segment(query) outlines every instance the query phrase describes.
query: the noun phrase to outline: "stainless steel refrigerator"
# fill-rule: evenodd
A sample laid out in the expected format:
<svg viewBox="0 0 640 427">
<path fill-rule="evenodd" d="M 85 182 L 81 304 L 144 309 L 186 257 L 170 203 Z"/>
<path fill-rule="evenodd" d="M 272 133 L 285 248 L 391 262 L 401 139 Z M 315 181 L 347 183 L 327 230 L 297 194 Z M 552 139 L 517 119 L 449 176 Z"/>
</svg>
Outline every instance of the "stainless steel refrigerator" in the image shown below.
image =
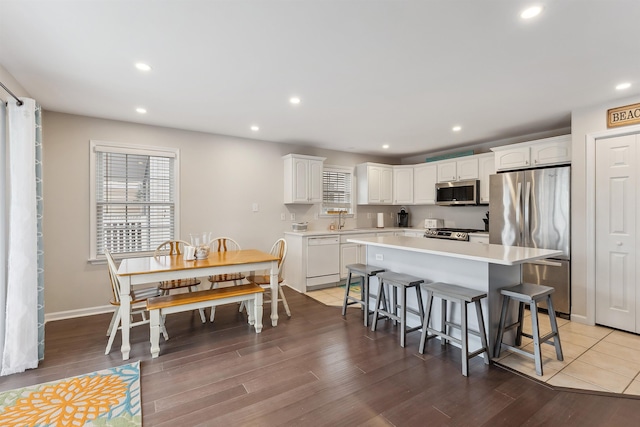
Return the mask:
<svg viewBox="0 0 640 427">
<path fill-rule="evenodd" d="M 555 312 L 570 314 L 570 166 L 553 168 L 537 169 L 497 174 L 490 177 L 490 194 L 489 225 L 490 243 L 507 245 L 562 250 L 562 255 L 552 259 L 543 260 L 523 265 L 522 278 L 523 282 L 534 283 L 554 287 L 555 291 L 552 296 Z"/>
</svg>

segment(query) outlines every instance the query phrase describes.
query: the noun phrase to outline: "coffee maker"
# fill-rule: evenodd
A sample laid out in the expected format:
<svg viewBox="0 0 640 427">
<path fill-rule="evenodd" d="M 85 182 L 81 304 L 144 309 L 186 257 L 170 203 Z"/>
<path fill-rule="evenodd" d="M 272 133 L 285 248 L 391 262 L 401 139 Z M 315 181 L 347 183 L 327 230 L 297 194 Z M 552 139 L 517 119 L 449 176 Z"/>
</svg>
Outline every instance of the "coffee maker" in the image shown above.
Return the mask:
<svg viewBox="0 0 640 427">
<path fill-rule="evenodd" d="M 409 227 L 409 213 L 407 212 L 405 207 L 402 207 L 400 211 L 400 212 L 397 213 L 397 226 L 401 228 L 404 228 Z"/>
</svg>

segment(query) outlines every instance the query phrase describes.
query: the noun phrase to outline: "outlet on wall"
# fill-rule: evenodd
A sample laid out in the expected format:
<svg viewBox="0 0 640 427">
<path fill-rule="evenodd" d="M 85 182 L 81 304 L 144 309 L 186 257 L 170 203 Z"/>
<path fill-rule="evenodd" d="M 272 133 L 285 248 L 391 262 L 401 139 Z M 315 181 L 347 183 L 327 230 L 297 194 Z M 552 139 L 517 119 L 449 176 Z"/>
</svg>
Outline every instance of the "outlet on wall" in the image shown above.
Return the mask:
<svg viewBox="0 0 640 427">
<path fill-rule="evenodd" d="M 372 213 L 368 212 L 370 213 L 367 213 L 367 219 L 371 219 L 372 217 Z"/>
<path fill-rule="evenodd" d="M 291 221 L 295 221 L 295 213 L 291 213 L 290 215 L 290 219 Z"/>
<path fill-rule="evenodd" d="M 286 215 L 285 213 L 281 213 L 280 219 L 282 220 L 280 221 L 285 221 L 286 219 Z"/>
<path fill-rule="evenodd" d="M 383 261 L 383 254 L 377 254 L 375 255 L 376 261 Z"/>
</svg>

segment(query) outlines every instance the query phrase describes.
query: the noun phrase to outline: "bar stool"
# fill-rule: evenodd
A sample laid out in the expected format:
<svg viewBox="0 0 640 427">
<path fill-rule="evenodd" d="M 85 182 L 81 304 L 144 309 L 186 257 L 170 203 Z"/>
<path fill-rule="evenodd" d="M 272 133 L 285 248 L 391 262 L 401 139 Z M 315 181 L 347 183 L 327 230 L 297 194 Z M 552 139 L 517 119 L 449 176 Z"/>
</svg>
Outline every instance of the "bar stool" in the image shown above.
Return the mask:
<svg viewBox="0 0 640 427">
<path fill-rule="evenodd" d="M 409 275 L 395 272 L 385 271 L 377 275 L 380 281 L 376 300 L 376 307 L 374 311 L 372 326 L 372 331 L 376 330 L 378 320 L 385 317 L 401 323 L 401 347 L 405 347 L 406 333 L 418 330 L 422 327 L 422 321 L 424 317 L 424 311 L 420 285 L 425 280 Z M 407 288 L 415 288 L 418 306 L 418 311 L 407 307 L 406 302 Z M 420 325 L 415 327 L 409 328 L 406 327 L 406 316 L 407 312 L 418 315 L 420 319 Z M 393 286 L 393 304 L 387 302 L 386 294 L 384 290 L 385 286 Z M 400 288 L 400 300 L 398 303 L 397 292 Z M 397 311 L 398 307 L 400 311 L 399 317 Z M 384 303 L 385 309 L 382 308 Z"/>
<path fill-rule="evenodd" d="M 342 311 L 342 315 L 345 317 L 348 305 L 361 304 L 364 311 L 364 326 L 368 328 L 369 310 L 369 281 L 370 277 L 375 276 L 379 273 L 384 272 L 384 268 L 362 264 L 352 264 L 345 266 L 348 270 L 348 275 L 345 288 L 345 293 Z M 360 290 L 360 299 L 354 296 L 349 295 L 351 282 L 353 274 L 359 277 L 361 285 Z"/>
<path fill-rule="evenodd" d="M 499 358 L 502 347 L 535 360 L 536 375 L 543 375 L 541 351 L 540 346 L 543 342 L 555 346 L 557 360 L 562 361 L 563 356 L 558 328 L 555 313 L 552 302 L 551 295 L 555 290 L 553 287 L 523 283 L 512 287 L 502 289 L 503 300 L 499 327 L 494 354 Z M 542 337 L 540 336 L 537 306 L 538 301 L 546 301 L 552 332 Z M 518 320 L 514 323 L 505 327 L 509 305 L 511 299 L 518 301 Z M 529 304 L 532 323 L 532 334 L 527 334 L 522 331 L 524 303 Z M 517 328 L 515 346 L 508 345 L 502 342 L 503 333 L 515 327 Z M 522 336 L 532 338 L 534 342 L 534 352 L 530 353 L 519 348 Z"/>
<path fill-rule="evenodd" d="M 437 336 L 441 337 L 441 344 L 445 346 L 448 341 L 453 341 L 461 346 L 462 358 L 462 374 L 468 377 L 469 359 L 484 353 L 484 363 L 488 365 L 490 361 L 489 350 L 482 309 L 481 300 L 487 297 L 487 293 L 464 287 L 440 282 L 422 285 L 428 294 L 426 313 L 419 349 L 420 354 L 424 354 L 426 340 Z M 441 315 L 441 331 L 429 327 L 431 312 L 434 297 L 440 298 L 442 302 Z M 461 310 L 461 323 L 457 324 L 447 319 L 447 301 L 460 304 Z M 470 302 L 475 304 L 479 331 L 468 329 L 467 320 L 467 306 Z M 468 349 L 468 334 L 480 337 L 482 348 L 470 353 Z M 447 333 L 447 327 L 453 327 L 461 330 L 461 339 L 456 338 Z"/>
</svg>

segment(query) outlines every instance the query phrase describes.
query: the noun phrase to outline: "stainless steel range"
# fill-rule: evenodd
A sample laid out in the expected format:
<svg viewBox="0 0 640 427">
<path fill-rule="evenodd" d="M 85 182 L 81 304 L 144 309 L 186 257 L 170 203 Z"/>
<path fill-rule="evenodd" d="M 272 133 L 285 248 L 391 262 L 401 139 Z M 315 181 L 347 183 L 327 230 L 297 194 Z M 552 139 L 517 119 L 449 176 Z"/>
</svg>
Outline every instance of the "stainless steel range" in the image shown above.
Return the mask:
<svg viewBox="0 0 640 427">
<path fill-rule="evenodd" d="M 450 228 L 433 228 L 431 229 L 426 229 L 424 236 L 426 238 L 436 238 L 454 240 L 465 241 L 469 241 L 469 233 L 480 232 L 484 230 L 472 229 Z"/>
</svg>

